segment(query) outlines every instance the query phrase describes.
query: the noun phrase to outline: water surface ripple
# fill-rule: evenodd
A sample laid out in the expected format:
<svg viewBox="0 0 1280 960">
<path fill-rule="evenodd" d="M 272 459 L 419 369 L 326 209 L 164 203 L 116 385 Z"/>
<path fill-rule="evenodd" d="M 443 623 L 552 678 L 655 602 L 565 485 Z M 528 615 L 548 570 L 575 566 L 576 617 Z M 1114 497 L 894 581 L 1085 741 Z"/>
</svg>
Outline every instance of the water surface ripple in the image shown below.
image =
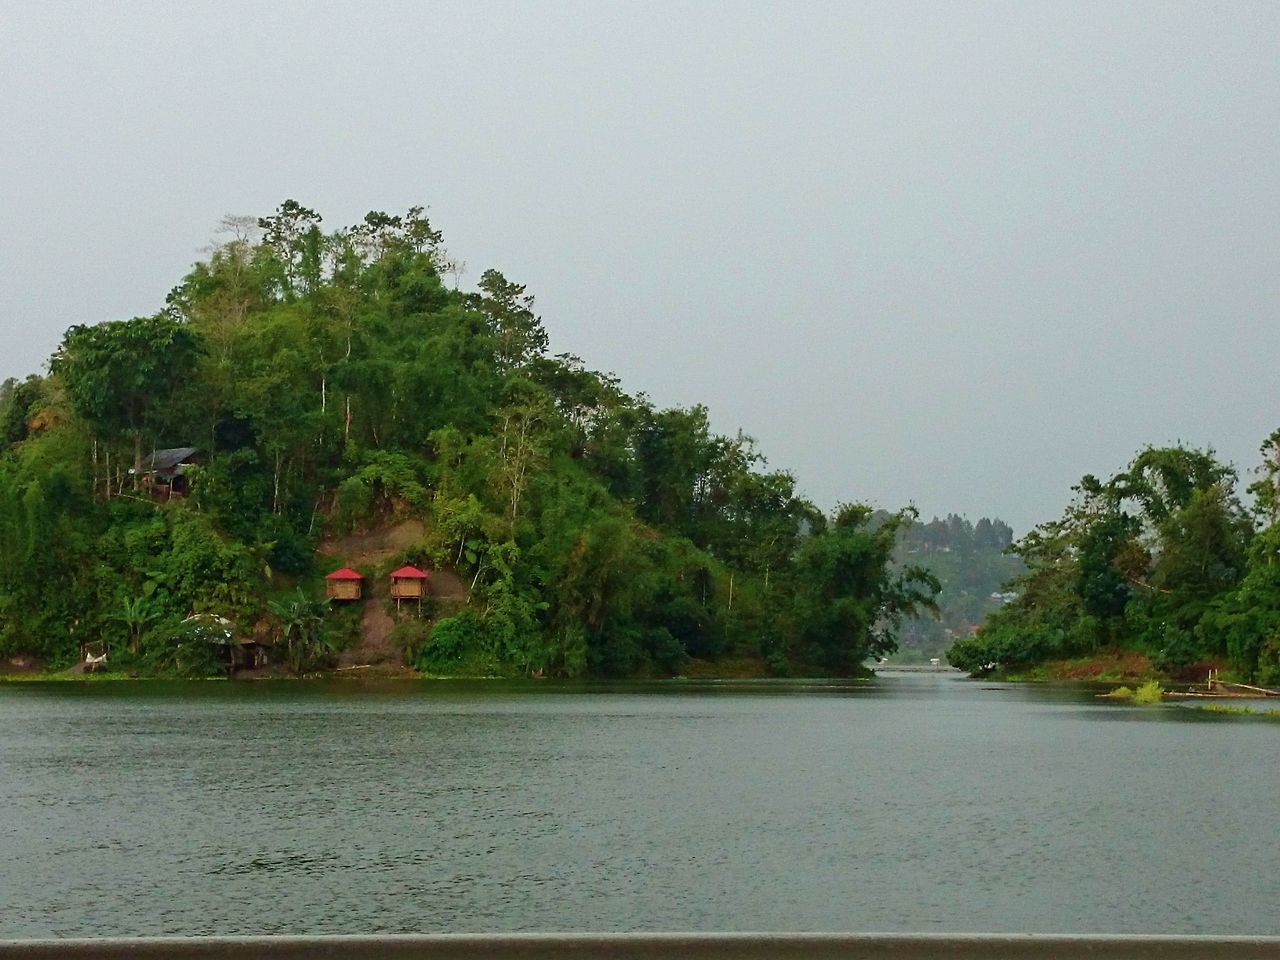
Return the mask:
<svg viewBox="0 0 1280 960">
<path fill-rule="evenodd" d="M 698 930 L 1280 933 L 1279 725 L 1096 702 L 1088 691 L 983 685 L 946 675 L 888 673 L 870 683 L 802 683 L 519 686 L 456 683 L 320 684 L 13 684 L 0 687 L 0 937 L 192 934 Z"/>
</svg>

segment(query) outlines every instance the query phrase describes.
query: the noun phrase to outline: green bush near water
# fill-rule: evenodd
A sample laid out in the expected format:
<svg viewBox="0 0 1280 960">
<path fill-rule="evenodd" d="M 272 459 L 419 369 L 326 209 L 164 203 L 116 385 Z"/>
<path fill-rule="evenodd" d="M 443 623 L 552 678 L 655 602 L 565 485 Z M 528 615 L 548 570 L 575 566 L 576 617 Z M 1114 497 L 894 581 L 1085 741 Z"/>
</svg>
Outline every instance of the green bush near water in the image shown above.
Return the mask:
<svg viewBox="0 0 1280 960">
<path fill-rule="evenodd" d="M 1162 702 L 1164 690 L 1159 681 L 1152 680 L 1142 685 L 1134 692 L 1132 700 L 1134 704 L 1144 705 L 1157 704 Z"/>
<path fill-rule="evenodd" d="M 1134 692 L 1129 686 L 1119 686 L 1108 693 L 1101 696 L 1112 699 L 1129 701 L 1134 698 Z"/>
<path fill-rule="evenodd" d="M 1025 669 L 1046 662 L 1092 657 L 1102 652 L 1127 652 L 1147 658 L 1156 671 L 1179 675 L 1204 662 L 1224 663 L 1245 681 L 1265 685 L 1280 678 L 1280 565 L 1273 562 L 1280 548 L 1280 430 L 1276 430 L 1261 444 L 1257 479 L 1242 492 L 1238 471 L 1212 451 L 1179 446 L 1140 449 L 1127 468 L 1107 477 L 1085 475 L 1073 489 L 1075 496 L 1060 517 L 1041 524 L 1006 549 L 1021 559 L 1026 571 L 1003 585 L 999 595 L 1011 598 L 988 616 L 977 633 L 958 640 L 947 653 L 950 663 L 972 674 Z M 1253 496 L 1251 507 L 1242 501 L 1244 491 Z"/>
<path fill-rule="evenodd" d="M 1136 691 L 1127 686 L 1120 686 L 1101 696 L 1106 698 L 1130 702 L 1140 705 L 1146 705 L 1162 703 L 1164 690 L 1159 681 L 1152 680 L 1142 685 Z"/>
</svg>

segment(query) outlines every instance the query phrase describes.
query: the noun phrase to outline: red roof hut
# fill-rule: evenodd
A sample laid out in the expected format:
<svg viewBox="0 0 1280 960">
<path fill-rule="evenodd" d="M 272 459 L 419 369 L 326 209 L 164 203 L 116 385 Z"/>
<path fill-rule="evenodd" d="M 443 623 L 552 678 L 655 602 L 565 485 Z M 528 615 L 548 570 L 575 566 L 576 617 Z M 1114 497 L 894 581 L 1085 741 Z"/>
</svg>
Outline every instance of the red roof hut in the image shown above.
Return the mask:
<svg viewBox="0 0 1280 960">
<path fill-rule="evenodd" d="M 419 600 L 426 595 L 427 573 L 415 567 L 406 565 L 390 573 L 390 596 L 398 600 L 403 599 L 414 599 Z"/>
<path fill-rule="evenodd" d="M 350 600 L 357 600 L 361 599 L 363 575 L 353 569 L 344 567 L 326 576 L 326 596 L 332 599 L 341 601 Z"/>
</svg>

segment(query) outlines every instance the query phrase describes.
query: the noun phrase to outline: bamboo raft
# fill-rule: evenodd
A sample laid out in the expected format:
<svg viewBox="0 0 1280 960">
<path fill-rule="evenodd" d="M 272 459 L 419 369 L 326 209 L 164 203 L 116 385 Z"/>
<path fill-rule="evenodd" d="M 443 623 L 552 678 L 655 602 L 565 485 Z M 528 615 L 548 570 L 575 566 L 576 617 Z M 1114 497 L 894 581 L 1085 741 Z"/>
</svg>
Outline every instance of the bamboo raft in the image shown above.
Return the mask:
<svg viewBox="0 0 1280 960">
<path fill-rule="evenodd" d="M 1207 680 L 1201 689 L 1194 687 L 1186 691 L 1176 692 L 1164 692 L 1163 697 L 1171 699 L 1195 698 L 1214 699 L 1251 699 L 1280 697 L 1280 691 L 1241 683 L 1219 680 L 1217 670 L 1210 670 Z"/>
</svg>

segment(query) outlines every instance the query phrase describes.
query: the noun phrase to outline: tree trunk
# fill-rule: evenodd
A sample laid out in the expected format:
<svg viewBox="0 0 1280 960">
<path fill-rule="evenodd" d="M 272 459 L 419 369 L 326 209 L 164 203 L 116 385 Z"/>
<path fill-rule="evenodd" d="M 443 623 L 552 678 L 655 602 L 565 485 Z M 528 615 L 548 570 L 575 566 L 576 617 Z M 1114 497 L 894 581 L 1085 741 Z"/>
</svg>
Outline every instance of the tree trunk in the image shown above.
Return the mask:
<svg viewBox="0 0 1280 960">
<path fill-rule="evenodd" d="M 139 488 L 141 482 L 142 468 L 142 434 L 140 430 L 134 432 L 134 465 L 133 484 L 135 491 Z"/>
<path fill-rule="evenodd" d="M 279 514 L 279 490 L 281 470 L 281 455 L 278 451 L 275 456 L 275 463 L 273 485 L 273 493 L 272 510 L 273 514 Z"/>
</svg>

